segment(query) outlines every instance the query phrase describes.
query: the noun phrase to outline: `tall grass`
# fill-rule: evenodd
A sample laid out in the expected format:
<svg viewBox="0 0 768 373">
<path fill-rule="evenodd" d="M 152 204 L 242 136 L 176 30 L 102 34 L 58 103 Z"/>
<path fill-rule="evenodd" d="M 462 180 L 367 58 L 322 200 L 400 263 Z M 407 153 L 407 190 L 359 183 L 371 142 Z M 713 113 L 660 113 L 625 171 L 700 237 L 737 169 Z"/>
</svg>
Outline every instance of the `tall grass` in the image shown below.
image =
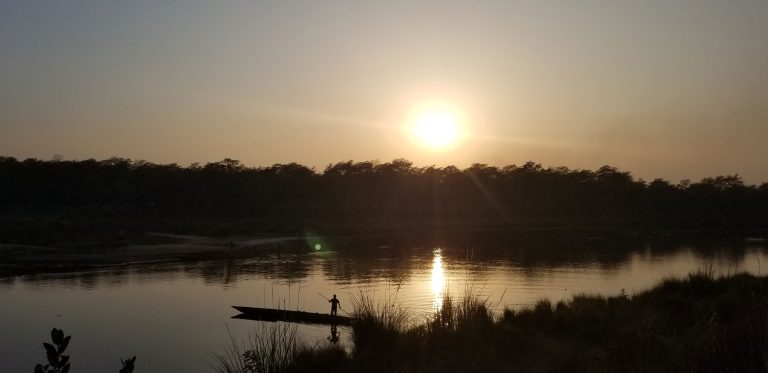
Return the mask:
<svg viewBox="0 0 768 373">
<path fill-rule="evenodd" d="M 353 309 L 351 315 L 355 320 L 352 330 L 353 341 L 356 350 L 364 350 L 375 345 L 386 350 L 392 347 L 398 336 L 404 332 L 411 322 L 408 312 L 400 304 L 397 299 L 397 289 L 393 292 L 389 290 L 382 297 L 375 297 L 371 294 L 361 292 L 356 296 L 352 297 L 351 302 Z"/>
<path fill-rule="evenodd" d="M 468 285 L 465 289 L 464 294 L 456 300 L 448 291 L 443 297 L 441 306 L 431 316 L 426 325 L 430 333 L 447 332 L 455 332 L 465 327 L 491 324 L 493 321 L 493 315 L 491 311 L 492 305 L 489 299 L 480 296 L 476 287 L 472 285 Z"/>
<path fill-rule="evenodd" d="M 296 324 L 278 323 L 273 324 L 263 324 L 240 345 L 235 339 L 228 327 L 227 328 L 231 344 L 226 347 L 223 355 L 214 355 L 214 362 L 209 364 L 218 373 L 273 373 L 289 371 L 299 357 L 309 348 L 300 341 L 297 335 L 297 328 Z"/>
</svg>

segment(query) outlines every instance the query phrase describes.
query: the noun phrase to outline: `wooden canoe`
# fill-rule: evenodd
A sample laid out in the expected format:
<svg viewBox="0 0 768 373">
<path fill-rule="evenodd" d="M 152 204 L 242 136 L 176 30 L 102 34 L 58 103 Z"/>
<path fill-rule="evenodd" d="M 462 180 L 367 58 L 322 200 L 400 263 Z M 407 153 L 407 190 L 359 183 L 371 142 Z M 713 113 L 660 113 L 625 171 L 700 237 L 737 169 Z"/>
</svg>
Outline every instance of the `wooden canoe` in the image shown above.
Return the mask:
<svg viewBox="0 0 768 373">
<path fill-rule="evenodd" d="M 342 316 L 334 316 L 329 314 L 277 309 L 248 307 L 242 306 L 231 306 L 242 313 L 238 315 L 232 317 L 234 318 L 274 322 L 278 321 L 306 323 L 311 324 L 324 324 L 349 325 L 354 319 L 350 317 Z"/>
</svg>

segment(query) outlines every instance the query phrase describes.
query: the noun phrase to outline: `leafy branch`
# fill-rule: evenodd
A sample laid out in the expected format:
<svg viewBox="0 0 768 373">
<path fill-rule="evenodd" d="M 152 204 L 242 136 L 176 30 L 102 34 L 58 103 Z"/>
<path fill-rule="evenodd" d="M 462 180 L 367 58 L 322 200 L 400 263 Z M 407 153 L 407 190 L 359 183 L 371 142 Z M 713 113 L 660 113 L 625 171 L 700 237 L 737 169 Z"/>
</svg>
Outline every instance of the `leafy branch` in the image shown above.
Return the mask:
<svg viewBox="0 0 768 373">
<path fill-rule="evenodd" d="M 51 332 L 51 337 L 53 344 L 47 342 L 43 343 L 46 353 L 48 364 L 37 364 L 34 369 L 34 373 L 68 373 L 70 369 L 70 359 L 69 355 L 63 355 L 71 339 L 71 336 L 64 336 L 64 332 L 59 329 L 53 328 Z M 134 355 L 131 359 L 121 360 L 122 367 L 119 372 L 122 373 L 132 373 L 134 369 L 136 357 Z"/>
</svg>

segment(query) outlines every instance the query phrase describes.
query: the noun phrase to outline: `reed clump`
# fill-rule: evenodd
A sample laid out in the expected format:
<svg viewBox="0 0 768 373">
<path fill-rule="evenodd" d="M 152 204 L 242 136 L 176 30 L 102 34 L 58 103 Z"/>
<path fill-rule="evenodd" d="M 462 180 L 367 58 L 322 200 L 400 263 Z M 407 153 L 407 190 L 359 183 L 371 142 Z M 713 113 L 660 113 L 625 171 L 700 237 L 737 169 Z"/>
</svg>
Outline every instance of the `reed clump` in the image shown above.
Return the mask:
<svg viewBox="0 0 768 373">
<path fill-rule="evenodd" d="M 379 298 L 372 295 L 361 292 L 358 296 L 352 297 L 351 303 L 353 308 L 351 315 L 355 320 L 352 331 L 353 340 L 356 350 L 363 350 L 371 348 L 380 349 L 385 349 L 391 346 L 403 333 L 409 325 L 410 321 L 408 313 L 397 301 L 397 293 L 388 293 Z"/>
<path fill-rule="evenodd" d="M 491 310 L 492 305 L 488 298 L 484 298 L 476 293 L 476 288 L 469 286 L 461 297 L 456 299 L 448 292 L 443 298 L 441 306 L 434 313 L 427 322 L 428 332 L 433 333 L 455 332 L 462 331 L 469 328 L 492 325 L 493 317 Z"/>
<path fill-rule="evenodd" d="M 214 355 L 213 362 L 208 362 L 217 373 L 275 373 L 300 371 L 312 371 L 302 364 L 316 355 L 323 356 L 317 361 L 329 361 L 334 354 L 338 355 L 338 351 L 331 349 L 325 349 L 321 350 L 309 347 L 299 339 L 296 324 L 276 323 L 267 325 L 263 324 L 240 345 L 229 332 L 231 345 L 225 347 L 225 353 L 221 355 Z"/>
</svg>

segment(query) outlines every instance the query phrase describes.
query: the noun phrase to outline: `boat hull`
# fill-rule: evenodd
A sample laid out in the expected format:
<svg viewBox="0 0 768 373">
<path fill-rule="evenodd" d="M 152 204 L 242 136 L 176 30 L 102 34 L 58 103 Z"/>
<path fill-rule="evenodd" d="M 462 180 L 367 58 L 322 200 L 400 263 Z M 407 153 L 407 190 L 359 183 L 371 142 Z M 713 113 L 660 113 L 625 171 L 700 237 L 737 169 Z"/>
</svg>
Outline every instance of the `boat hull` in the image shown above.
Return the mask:
<svg viewBox="0 0 768 373">
<path fill-rule="evenodd" d="M 242 313 L 233 317 L 233 318 L 253 320 L 273 322 L 279 321 L 290 322 L 295 322 L 313 324 L 348 325 L 355 319 L 350 317 L 310 312 L 262 308 L 239 306 L 231 306 Z"/>
</svg>

